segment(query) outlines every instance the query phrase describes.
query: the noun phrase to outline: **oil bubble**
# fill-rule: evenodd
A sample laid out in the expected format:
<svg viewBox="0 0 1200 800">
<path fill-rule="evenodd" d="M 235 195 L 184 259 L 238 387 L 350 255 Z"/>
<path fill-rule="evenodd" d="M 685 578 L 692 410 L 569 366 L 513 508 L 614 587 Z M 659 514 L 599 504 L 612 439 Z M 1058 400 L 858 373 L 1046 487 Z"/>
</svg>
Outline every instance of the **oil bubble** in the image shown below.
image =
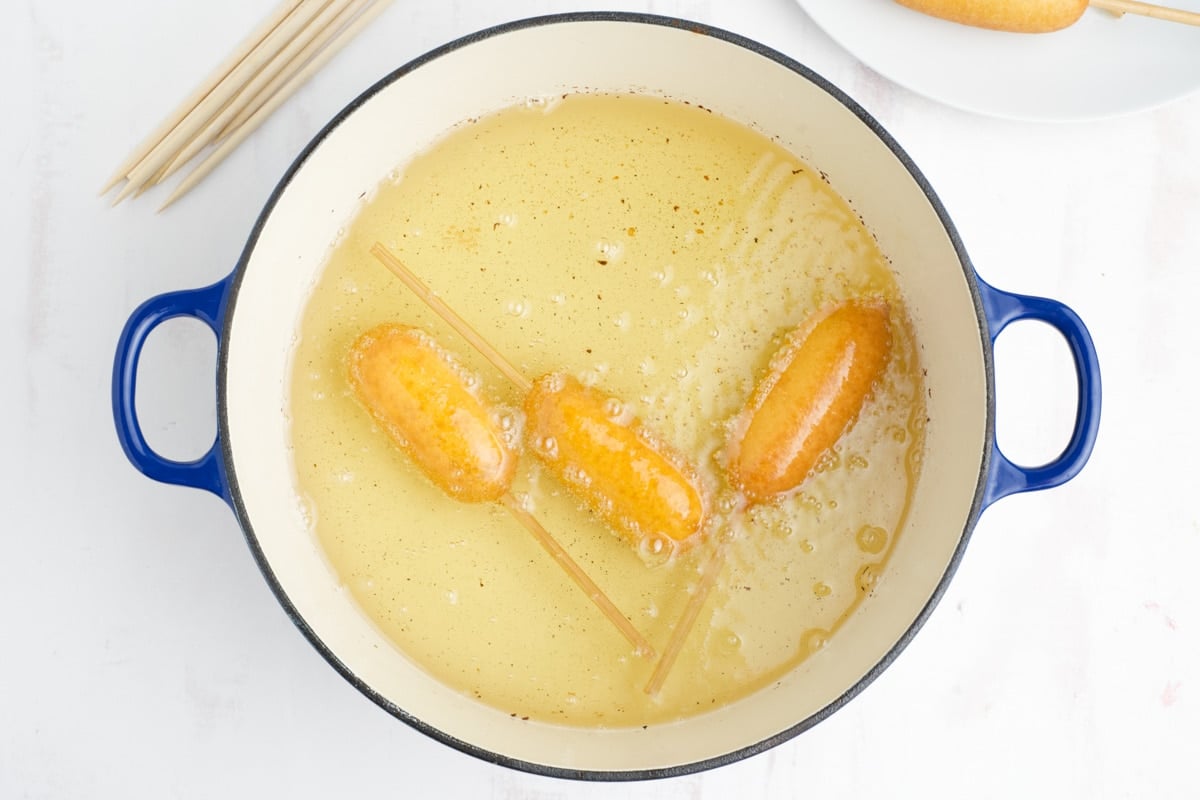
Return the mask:
<svg viewBox="0 0 1200 800">
<path fill-rule="evenodd" d="M 558 457 L 558 444 L 556 438 L 552 436 L 546 436 L 538 439 L 535 444 L 539 454 L 548 459 L 553 460 Z"/>
<path fill-rule="evenodd" d="M 815 467 L 815 472 L 822 473 L 839 468 L 841 461 L 840 456 L 835 449 L 830 448 L 823 452 L 818 461 Z"/>
<path fill-rule="evenodd" d="M 830 635 L 827 630 L 820 628 L 813 628 L 806 631 L 801 635 L 800 642 L 801 655 L 805 656 L 809 656 L 823 649 L 828 643 Z"/>
<path fill-rule="evenodd" d="M 798 504 L 806 510 L 814 512 L 820 512 L 824 505 L 815 497 L 806 493 L 801 493 L 798 497 Z"/>
<path fill-rule="evenodd" d="M 297 509 L 303 524 L 306 529 L 311 530 L 315 527 L 317 514 L 315 505 L 310 497 L 306 496 L 302 497 L 297 497 Z"/>
<path fill-rule="evenodd" d="M 667 538 L 660 535 L 650 535 L 639 539 L 637 549 L 639 555 L 644 564 L 650 567 L 661 566 L 669 561 L 674 549 L 672 543 Z M 657 616 L 658 608 L 652 604 L 653 616 Z"/>
<path fill-rule="evenodd" d="M 859 592 L 866 594 L 871 593 L 877 585 L 880 577 L 880 565 L 876 564 L 865 564 L 858 572 L 856 578 L 856 582 Z"/>
<path fill-rule="evenodd" d="M 715 650 L 724 655 L 732 655 L 737 653 L 742 647 L 742 638 L 734 631 L 727 628 L 713 630 L 713 636 L 711 640 Z"/>
<path fill-rule="evenodd" d="M 882 528 L 877 526 L 865 525 L 856 533 L 856 542 L 859 549 L 868 554 L 879 554 L 885 549 L 888 539 L 888 533 Z"/>
<path fill-rule="evenodd" d="M 527 492 L 514 493 L 514 499 L 518 508 L 528 513 L 532 513 L 536 511 L 536 503 L 532 495 Z"/>
<path fill-rule="evenodd" d="M 619 259 L 623 252 L 623 245 L 606 239 L 601 239 L 596 244 L 596 248 L 600 255 L 600 258 L 605 261 L 611 261 Z"/>
</svg>

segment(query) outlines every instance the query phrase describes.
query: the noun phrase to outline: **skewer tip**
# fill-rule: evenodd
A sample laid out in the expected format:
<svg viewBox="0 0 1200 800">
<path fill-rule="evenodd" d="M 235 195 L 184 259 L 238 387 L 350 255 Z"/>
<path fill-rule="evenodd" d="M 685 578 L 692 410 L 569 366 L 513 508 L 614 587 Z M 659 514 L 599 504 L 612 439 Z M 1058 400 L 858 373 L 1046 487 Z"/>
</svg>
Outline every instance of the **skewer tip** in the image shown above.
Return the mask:
<svg viewBox="0 0 1200 800">
<path fill-rule="evenodd" d="M 182 196 L 183 192 L 177 189 L 156 209 L 156 214 L 160 214 L 175 202 Z"/>
<path fill-rule="evenodd" d="M 142 183 L 130 180 L 123 186 L 112 202 L 112 205 L 115 206 L 128 197 L 134 194 L 142 185 Z"/>
<path fill-rule="evenodd" d="M 101 189 L 97 192 L 97 197 L 102 197 L 106 195 L 126 177 L 122 173 L 117 173 L 107 181 Z"/>
</svg>

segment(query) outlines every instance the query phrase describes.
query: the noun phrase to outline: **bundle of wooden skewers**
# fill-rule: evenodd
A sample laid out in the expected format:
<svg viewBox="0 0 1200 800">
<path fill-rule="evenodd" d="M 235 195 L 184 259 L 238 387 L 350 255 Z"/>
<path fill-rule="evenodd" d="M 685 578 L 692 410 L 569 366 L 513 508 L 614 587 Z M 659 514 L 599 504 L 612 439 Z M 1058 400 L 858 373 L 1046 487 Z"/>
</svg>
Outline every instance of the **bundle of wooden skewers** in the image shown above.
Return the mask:
<svg viewBox="0 0 1200 800">
<path fill-rule="evenodd" d="M 177 109 L 173 112 L 127 157 L 101 191 L 102 196 L 123 183 L 112 204 L 141 194 L 169 178 L 208 147 L 211 151 L 175 188 L 158 210 L 163 210 L 199 183 L 271 114 L 386 7 L 390 0 L 284 0 Z"/>
</svg>

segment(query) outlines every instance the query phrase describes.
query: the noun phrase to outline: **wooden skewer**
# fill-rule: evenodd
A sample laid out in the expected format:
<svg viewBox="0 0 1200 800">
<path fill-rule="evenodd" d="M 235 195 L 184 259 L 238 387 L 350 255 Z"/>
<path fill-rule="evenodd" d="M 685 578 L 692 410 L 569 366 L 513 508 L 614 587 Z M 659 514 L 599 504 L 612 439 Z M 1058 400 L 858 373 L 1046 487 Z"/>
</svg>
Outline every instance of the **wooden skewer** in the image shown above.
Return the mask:
<svg viewBox="0 0 1200 800">
<path fill-rule="evenodd" d="M 128 155 L 114 174 L 105 184 L 98 194 L 103 195 L 123 180 L 131 169 L 137 164 L 167 135 L 184 119 L 193 108 L 212 92 L 247 55 L 258 47 L 265 38 L 299 5 L 302 0 L 284 0 L 276 10 L 242 41 L 236 49 L 149 135 Z"/>
<path fill-rule="evenodd" d="M 524 393 L 528 393 L 532 388 L 532 382 L 526 377 L 467 322 L 463 319 L 384 246 L 377 241 L 371 248 L 370 252 L 424 302 Z"/>
<path fill-rule="evenodd" d="M 261 44 L 230 72 L 220 91 L 214 90 L 191 110 L 184 120 L 156 145 L 128 174 L 128 182 L 116 202 L 134 191 L 172 160 L 177 152 L 198 134 L 212 117 L 231 100 L 233 92 L 260 71 L 304 26 L 308 24 L 324 4 L 303 2 L 265 38 Z"/>
<path fill-rule="evenodd" d="M 163 178 L 168 177 L 190 160 L 202 149 L 215 141 L 220 131 L 256 97 L 260 91 L 284 70 L 296 55 L 310 43 L 352 0 L 334 0 L 323 7 L 308 27 L 301 31 L 278 52 L 275 57 L 258 72 L 245 86 L 240 88 L 215 117 L 185 146 L 168 166 Z"/>
<path fill-rule="evenodd" d="M 331 23 L 326 27 L 288 63 L 286 67 L 252 98 L 244 106 L 240 112 L 217 133 L 216 141 L 220 141 L 239 128 L 273 96 L 277 93 L 280 88 L 319 51 L 323 49 L 332 38 L 372 0 L 355 0 L 349 6 L 345 7 Z"/>
<path fill-rule="evenodd" d="M 1126 13 L 1130 13 L 1168 21 L 1191 25 L 1200 26 L 1200 12 L 1194 12 L 1151 4 L 1134 0 L 1090 0 L 1090 5 L 1113 13 L 1120 16 Z"/>
<path fill-rule="evenodd" d="M 385 9 L 392 0 L 379 0 L 364 11 L 348 25 L 318 54 L 296 73 L 238 129 L 232 133 L 202 162 L 184 178 L 158 210 L 162 211 L 197 184 L 205 177 L 297 90 L 305 83 L 372 20 Z"/>
<path fill-rule="evenodd" d="M 727 544 L 720 544 L 704 567 L 701 579 L 685 608 L 673 631 L 666 648 L 644 690 L 647 695 L 655 695 L 661 690 L 697 619 L 722 570 L 727 552 Z"/>
<path fill-rule="evenodd" d="M 654 658 L 655 649 L 621 612 L 570 555 L 534 517 L 522 508 L 511 494 L 505 494 L 499 501 L 522 524 L 589 598 L 609 619 L 635 648 L 638 654 L 644 657 Z"/>
</svg>

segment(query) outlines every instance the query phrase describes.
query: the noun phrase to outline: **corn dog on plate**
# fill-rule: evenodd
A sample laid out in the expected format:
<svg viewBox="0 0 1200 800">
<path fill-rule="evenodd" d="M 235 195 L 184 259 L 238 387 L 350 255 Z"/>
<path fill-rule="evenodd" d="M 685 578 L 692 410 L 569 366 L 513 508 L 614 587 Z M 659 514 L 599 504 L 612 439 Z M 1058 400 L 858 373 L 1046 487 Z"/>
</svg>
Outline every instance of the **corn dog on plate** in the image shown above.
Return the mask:
<svg viewBox="0 0 1200 800">
<path fill-rule="evenodd" d="M 635 14 L 589 12 L 512 22 L 446 45 L 384 77 L 333 119 L 280 180 L 232 273 L 209 286 L 154 296 L 133 311 L 116 347 L 112 395 L 117 435 L 132 465 L 156 481 L 208 490 L 229 504 L 271 589 L 304 636 L 349 683 L 399 720 L 461 752 L 510 768 L 574 779 L 631 781 L 719 767 L 789 740 L 844 706 L 904 649 L 945 591 L 980 513 L 1004 496 L 1061 485 L 1084 468 L 1098 430 L 1100 387 L 1096 355 L 1083 322 L 1062 302 L 999 291 L 978 278 L 936 193 L 891 137 L 851 99 L 808 68 L 751 40 L 686 20 Z M 1029 318 L 1054 326 L 1070 345 L 1080 392 L 1076 422 L 1061 456 L 1037 468 L 1011 463 L 995 445 L 992 343 L 1008 323 Z M 202 319 L 218 336 L 218 439 L 203 458 L 182 464 L 153 452 L 138 425 L 135 382 L 142 344 L 162 321 L 181 315 Z"/>
<path fill-rule="evenodd" d="M 1049 8 L 1039 16 L 1078 20 L 1054 32 L 1020 33 L 967 26 L 906 7 L 910 5 L 945 13 L 947 7 L 971 4 L 934 0 L 797 0 L 798 4 L 826 34 L 871 69 L 905 88 L 953 107 L 996 117 L 1042 121 L 1064 121 L 1097 119 L 1151 109 L 1193 93 L 1200 85 L 1200 28 L 1131 14 L 1118 17 L 1097 7 L 1083 9 L 1077 0 L 1038 3 L 1029 0 L 972 4 L 997 6 L 1001 23 L 1011 7 L 1066 7 L 1062 12 Z M 1174 0 L 1163 5 L 1200 13 L 1198 0 Z M 1015 24 L 1029 23 L 1019 13 Z"/>
</svg>

